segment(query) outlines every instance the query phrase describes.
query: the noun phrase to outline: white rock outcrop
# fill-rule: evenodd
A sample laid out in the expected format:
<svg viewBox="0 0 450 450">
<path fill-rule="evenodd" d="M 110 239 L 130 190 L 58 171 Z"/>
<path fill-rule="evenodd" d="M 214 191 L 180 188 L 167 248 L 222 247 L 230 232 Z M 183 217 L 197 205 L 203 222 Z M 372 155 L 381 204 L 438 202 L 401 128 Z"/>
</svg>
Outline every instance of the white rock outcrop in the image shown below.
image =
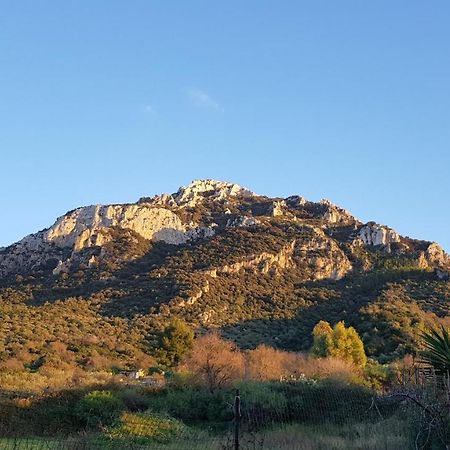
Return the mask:
<svg viewBox="0 0 450 450">
<path fill-rule="evenodd" d="M 358 233 L 357 237 L 364 245 L 373 246 L 384 245 L 388 245 L 392 243 L 400 242 L 400 235 L 394 230 L 386 226 L 374 223 L 368 223 L 361 228 Z"/>
<path fill-rule="evenodd" d="M 322 216 L 324 220 L 332 224 L 353 222 L 357 219 L 348 211 L 336 205 L 327 199 L 323 199 L 318 203 L 326 208 L 326 209 Z"/>
<path fill-rule="evenodd" d="M 284 214 L 284 210 L 286 206 L 286 204 L 284 200 L 277 200 L 273 202 L 270 208 L 270 213 L 272 217 L 276 217 L 281 216 Z"/>
<path fill-rule="evenodd" d="M 94 205 L 77 209 L 59 218 L 55 224 L 44 233 L 44 241 L 51 242 L 62 247 L 74 246 L 74 251 L 94 245 L 102 245 L 104 236 L 98 231 L 115 226 L 132 230 L 147 239 L 163 240 L 169 243 L 179 244 L 187 241 L 186 227 L 177 215 L 168 209 L 135 204 L 129 205 Z"/>
<path fill-rule="evenodd" d="M 144 203 L 142 204 L 107 205 L 94 205 L 76 209 L 57 219 L 54 225 L 48 229 L 28 236 L 17 243 L 3 250 L 0 256 L 0 277 L 12 272 L 32 269 L 50 260 L 58 261 L 56 266 L 53 270 L 54 274 L 66 271 L 74 254 L 86 248 L 97 246 L 102 246 L 111 239 L 111 234 L 106 231 L 114 227 L 118 227 L 132 230 L 144 238 L 176 245 L 182 244 L 195 239 L 210 237 L 215 234 L 215 226 L 202 227 L 194 224 L 184 224 L 176 213 L 168 209 Z"/>
<path fill-rule="evenodd" d="M 257 225 L 259 222 L 256 218 L 248 216 L 240 216 L 235 218 L 229 219 L 227 220 L 226 227 L 236 228 L 237 227 L 249 227 Z"/>
<path fill-rule="evenodd" d="M 241 269 L 252 270 L 265 274 L 270 273 L 278 274 L 280 270 L 295 266 L 292 259 L 295 243 L 294 241 L 282 248 L 279 252 L 275 253 L 263 252 L 257 255 L 252 255 L 237 262 L 206 270 L 201 273 L 216 278 L 220 273 L 227 274 L 238 273 Z"/>
<path fill-rule="evenodd" d="M 430 267 L 436 267 L 434 266 L 445 267 L 450 268 L 450 256 L 443 250 L 441 246 L 434 242 L 431 242 L 428 246 L 424 253 L 425 258 Z"/>
<path fill-rule="evenodd" d="M 117 236 L 115 226 L 128 231 L 128 235 L 135 233 L 145 239 L 177 245 L 200 239 L 211 237 L 224 228 L 261 226 L 266 223 L 279 225 L 291 221 L 302 228 L 294 242 L 276 254 L 265 252 L 248 256 L 241 261 L 211 270 L 211 277 L 220 273 L 232 273 L 241 269 L 258 270 L 264 273 L 279 273 L 282 269 L 301 265 L 308 279 L 341 278 L 353 268 L 341 245 L 344 239 L 354 247 L 367 246 L 382 246 L 386 252 L 390 252 L 392 243 L 401 243 L 392 247 L 397 252 L 415 251 L 414 257 L 419 256 L 419 262 L 424 268 L 450 267 L 450 258 L 437 243 L 411 244 L 411 240 L 404 239 L 394 230 L 386 226 L 370 222 L 364 225 L 347 211 L 326 200 L 315 203 L 298 196 L 292 196 L 285 199 L 261 197 L 236 184 L 208 179 L 196 180 L 174 193 L 142 198 L 137 203 L 110 205 L 93 205 L 76 209 L 59 218 L 50 228 L 28 236 L 13 245 L 0 249 L 0 277 L 34 270 L 43 267 L 56 275 L 70 270 L 75 263 L 91 266 L 97 265 L 102 258 L 106 258 L 105 245 Z M 271 217 L 280 217 L 284 220 L 272 220 Z"/>
<path fill-rule="evenodd" d="M 173 195 L 175 202 L 180 206 L 187 206 L 192 207 L 196 206 L 198 202 L 204 199 L 205 197 L 216 200 L 223 200 L 229 197 L 244 196 L 248 197 L 256 195 L 253 192 L 236 184 L 208 179 L 204 180 L 195 180 L 188 185 L 181 188 Z"/>
</svg>

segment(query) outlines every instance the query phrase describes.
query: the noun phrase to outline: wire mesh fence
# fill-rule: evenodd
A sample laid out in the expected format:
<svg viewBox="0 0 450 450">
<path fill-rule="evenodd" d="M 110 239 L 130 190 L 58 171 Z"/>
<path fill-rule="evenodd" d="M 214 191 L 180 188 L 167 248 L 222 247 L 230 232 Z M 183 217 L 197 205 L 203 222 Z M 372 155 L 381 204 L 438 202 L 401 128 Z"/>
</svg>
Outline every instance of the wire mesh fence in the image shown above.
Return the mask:
<svg viewBox="0 0 450 450">
<path fill-rule="evenodd" d="M 24 421 L 21 429 L 14 422 L 18 416 L 11 418 L 10 427 L 4 419 L 0 431 L 0 449 L 31 450 L 82 450 L 111 449 L 138 450 L 142 449 L 181 450 L 274 450 L 343 449 L 386 450 L 448 448 L 449 377 L 432 373 L 430 377 L 415 373 L 411 377 L 405 376 L 388 392 L 377 394 L 367 388 L 336 381 L 295 380 L 285 382 L 241 383 L 236 390 L 229 388 L 208 392 L 196 386 L 171 388 L 149 393 L 150 403 L 146 410 L 124 411 L 108 420 L 106 410 L 104 423 L 67 432 L 67 409 L 60 408 L 61 429 L 49 431 L 41 420 L 42 431 L 34 428 L 32 434 Z M 35 420 L 28 409 L 24 407 L 22 420 Z M 94 409 L 87 412 L 95 416 Z M 3 411 L 3 419 L 9 414 Z"/>
</svg>

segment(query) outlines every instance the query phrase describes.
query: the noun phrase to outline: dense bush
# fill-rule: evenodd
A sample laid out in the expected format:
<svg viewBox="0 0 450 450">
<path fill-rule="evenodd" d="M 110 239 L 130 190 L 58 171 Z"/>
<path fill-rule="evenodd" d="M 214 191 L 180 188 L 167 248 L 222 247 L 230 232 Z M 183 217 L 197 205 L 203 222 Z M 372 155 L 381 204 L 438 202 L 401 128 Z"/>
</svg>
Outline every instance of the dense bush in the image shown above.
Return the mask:
<svg viewBox="0 0 450 450">
<path fill-rule="evenodd" d="M 279 383 L 274 382 L 261 384 L 255 383 L 249 383 L 241 385 L 241 395 L 244 412 L 255 425 L 264 425 L 268 423 L 287 422 L 295 422 L 315 424 L 321 424 L 328 422 L 335 424 L 340 424 L 351 421 L 368 419 L 374 394 L 371 390 L 361 386 L 344 383 L 337 381 L 313 381 L 306 379 L 302 381 Z"/>
<path fill-rule="evenodd" d="M 393 402 L 378 406 L 378 411 L 373 408 L 374 391 L 366 387 L 335 380 L 316 380 L 303 377 L 294 381 L 282 382 L 247 381 L 211 390 L 196 381 L 192 383 L 168 382 L 164 388 L 151 388 L 110 386 L 109 390 L 85 392 L 73 390 L 39 399 L 3 402 L 0 406 L 0 431 L 5 435 L 36 435 L 75 434 L 87 431 L 109 430 L 109 435 L 117 439 L 127 438 L 159 439 L 163 440 L 172 433 L 180 431 L 179 423 L 166 418 L 171 417 L 186 424 L 217 429 L 227 428 L 233 419 L 233 405 L 236 389 L 239 389 L 243 422 L 253 428 L 266 427 L 272 424 L 293 422 L 316 425 L 327 423 L 338 425 L 348 422 L 359 422 L 372 419 L 378 420 L 379 413 L 388 418 L 395 410 Z M 163 430 L 159 436 L 155 431 L 159 429 Z"/>
<path fill-rule="evenodd" d="M 131 388 L 125 388 L 118 391 L 116 395 L 123 403 L 127 410 L 134 412 L 144 411 L 149 408 L 150 403 L 150 399 L 148 393 L 147 395 L 140 389 L 136 387 Z"/>
<path fill-rule="evenodd" d="M 396 373 L 395 367 L 379 364 L 375 362 L 371 361 L 364 368 L 364 380 L 366 385 L 378 391 L 388 388 L 394 382 Z"/>
<path fill-rule="evenodd" d="M 369 417 L 370 409 L 374 395 L 373 391 L 363 386 L 353 385 L 336 381 L 325 381 L 319 382 L 306 379 L 304 381 L 286 382 L 282 383 L 276 382 L 243 382 L 238 384 L 241 400 L 244 419 L 256 425 L 289 421 L 296 421 L 312 423 L 322 423 L 326 421 L 333 423 L 340 423 L 357 419 L 362 420 Z M 231 388 L 218 389 L 213 392 L 197 387 L 187 387 L 180 389 L 174 389 L 169 387 L 155 396 L 151 403 L 151 409 L 156 412 L 167 414 L 189 423 L 202 422 L 222 422 L 232 420 L 232 405 L 234 398 L 235 390 Z"/>
<path fill-rule="evenodd" d="M 203 422 L 221 422 L 231 420 L 233 412 L 229 405 L 233 398 L 232 390 L 226 389 L 219 389 L 212 392 L 204 387 L 196 386 L 198 387 L 190 386 L 192 387 L 176 388 L 169 387 L 158 393 L 152 398 L 150 409 L 153 411 L 169 415 L 188 423 Z"/>
<path fill-rule="evenodd" d="M 75 407 L 75 413 L 80 422 L 89 428 L 93 428 L 110 425 L 117 419 L 124 408 L 124 404 L 116 395 L 109 391 L 91 391 L 78 401 Z"/>
</svg>

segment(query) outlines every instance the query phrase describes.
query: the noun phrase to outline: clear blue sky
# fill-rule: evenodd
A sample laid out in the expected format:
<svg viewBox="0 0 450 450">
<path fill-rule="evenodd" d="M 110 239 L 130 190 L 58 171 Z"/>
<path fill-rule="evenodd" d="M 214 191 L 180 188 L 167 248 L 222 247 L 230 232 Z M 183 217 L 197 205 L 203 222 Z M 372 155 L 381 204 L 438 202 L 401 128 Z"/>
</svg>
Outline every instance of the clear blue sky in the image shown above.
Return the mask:
<svg viewBox="0 0 450 450">
<path fill-rule="evenodd" d="M 263 194 L 274 196 L 300 194 L 314 201 L 325 197 L 346 208 L 365 221 L 373 220 L 392 226 L 404 235 L 437 241 L 450 251 L 450 179 L 450 1 L 389 0 L 371 1 L 351 0 L 269 1 L 263 0 L 189 1 L 27 0 L 2 2 L 0 18 L 0 209 L 0 246 L 52 224 L 56 217 L 75 207 L 95 203 L 132 202 L 145 195 L 172 191 L 196 178 L 217 178 L 236 182 Z"/>
</svg>

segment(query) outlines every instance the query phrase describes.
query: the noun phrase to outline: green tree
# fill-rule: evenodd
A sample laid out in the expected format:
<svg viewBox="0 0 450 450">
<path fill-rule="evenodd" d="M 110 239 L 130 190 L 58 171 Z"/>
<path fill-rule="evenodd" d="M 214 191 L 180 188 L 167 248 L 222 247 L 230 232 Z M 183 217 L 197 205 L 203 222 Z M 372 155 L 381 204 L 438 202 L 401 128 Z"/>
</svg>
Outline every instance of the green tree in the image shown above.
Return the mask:
<svg viewBox="0 0 450 450">
<path fill-rule="evenodd" d="M 193 330 L 184 322 L 178 319 L 174 319 L 164 330 L 161 336 L 158 351 L 158 358 L 161 363 L 170 367 L 175 367 L 192 347 L 194 336 Z"/>
<path fill-rule="evenodd" d="M 328 322 L 321 320 L 315 326 L 313 330 L 313 338 L 312 355 L 318 358 L 329 356 L 329 350 L 332 345 L 333 334 L 333 330 Z"/>
<path fill-rule="evenodd" d="M 322 357 L 331 356 L 336 357 L 354 364 L 360 367 L 365 367 L 367 360 L 363 343 L 356 330 L 352 327 L 346 327 L 343 321 L 338 322 L 332 329 L 329 322 L 321 321 L 313 328 L 313 341 L 312 354 L 316 357 Z"/>
</svg>

